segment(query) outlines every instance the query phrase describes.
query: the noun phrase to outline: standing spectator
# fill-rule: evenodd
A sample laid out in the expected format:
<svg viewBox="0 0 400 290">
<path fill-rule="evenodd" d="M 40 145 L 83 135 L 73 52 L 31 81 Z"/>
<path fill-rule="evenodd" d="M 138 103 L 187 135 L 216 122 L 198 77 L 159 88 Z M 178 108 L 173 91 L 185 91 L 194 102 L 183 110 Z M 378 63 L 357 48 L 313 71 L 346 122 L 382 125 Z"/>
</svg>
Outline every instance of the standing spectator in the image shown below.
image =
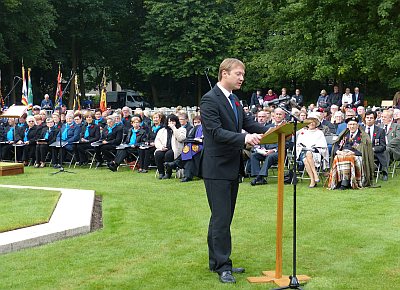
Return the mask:
<svg viewBox="0 0 400 290">
<path fill-rule="evenodd" d="M 328 106 L 328 98 L 326 90 L 322 89 L 324 90 L 321 90 L 320 95 L 317 100 L 317 107 L 320 108 L 327 108 Z"/>
<path fill-rule="evenodd" d="M 263 106 L 264 98 L 262 95 L 262 93 L 261 89 L 257 89 L 256 91 L 257 92 L 252 94 L 250 102 L 250 108 L 261 106 Z"/>
<path fill-rule="evenodd" d="M 341 107 L 342 103 L 341 101 L 342 97 L 339 92 L 339 88 L 336 84 L 333 89 L 333 90 L 332 94 L 331 92 L 328 98 L 328 104 L 329 106 L 336 105 L 339 107 Z"/>
<path fill-rule="evenodd" d="M 292 96 L 292 100 L 293 98 L 296 102 L 299 107 L 303 106 L 304 98 L 300 91 L 300 89 L 296 89 L 295 92 L 296 93 Z"/>
<path fill-rule="evenodd" d="M 345 91 L 345 92 L 342 96 L 342 105 L 345 106 L 349 104 L 353 104 L 353 96 L 350 92 L 350 88 L 346 88 Z"/>
<path fill-rule="evenodd" d="M 272 89 L 269 89 L 267 93 L 264 98 L 264 102 L 269 102 L 273 100 L 278 98 L 278 96 L 274 93 Z"/>
<path fill-rule="evenodd" d="M 50 99 L 48 94 L 46 94 L 45 93 L 44 98 L 41 102 L 41 109 L 50 110 L 54 109 L 53 108 L 53 103 L 51 99 Z"/>
<path fill-rule="evenodd" d="M 360 93 L 358 87 L 355 87 L 354 90 L 353 101 L 353 105 L 354 107 L 363 106 L 364 104 L 364 94 Z"/>
</svg>

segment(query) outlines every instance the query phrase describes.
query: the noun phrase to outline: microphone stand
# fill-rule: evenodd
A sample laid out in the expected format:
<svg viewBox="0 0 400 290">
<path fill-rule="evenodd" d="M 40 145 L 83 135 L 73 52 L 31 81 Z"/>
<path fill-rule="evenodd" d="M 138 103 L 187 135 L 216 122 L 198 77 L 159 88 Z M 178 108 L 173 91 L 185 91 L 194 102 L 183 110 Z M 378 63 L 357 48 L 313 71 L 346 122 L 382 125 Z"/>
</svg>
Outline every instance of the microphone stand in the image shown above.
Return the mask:
<svg viewBox="0 0 400 290">
<path fill-rule="evenodd" d="M 62 136 L 62 126 L 61 126 L 59 134 L 60 134 L 60 139 L 59 144 L 60 150 L 59 152 L 60 166 L 58 171 L 51 173 L 53 175 L 60 173 L 68 173 L 75 174 L 75 172 L 72 172 L 64 169 L 63 164 L 63 155 Z M 69 80 L 67 84 L 62 92 L 61 97 L 63 96 L 66 90 L 70 84 L 76 73 L 77 72 L 74 72 Z M 60 117 L 61 115 L 62 109 L 61 105 L 62 105 L 60 102 L 59 111 Z"/>
<path fill-rule="evenodd" d="M 14 90 L 19 83 L 19 82 L 23 79 L 17 76 L 16 75 L 13 79 L 13 86 L 8 93 L 4 98 L 4 103 L 9 100 L 10 95 Z M 14 85 L 15 78 L 18 78 L 18 80 Z M 7 105 L 9 108 L 9 103 Z"/>
<path fill-rule="evenodd" d="M 296 256 L 297 252 L 296 243 L 297 229 L 296 231 L 297 212 L 296 214 L 297 208 L 296 200 L 297 188 L 297 173 L 296 175 L 297 168 L 297 164 L 296 157 L 297 153 L 296 150 L 297 134 L 296 134 L 298 122 L 304 123 L 298 119 L 295 115 L 285 108 L 284 104 L 278 107 L 280 108 L 288 114 L 288 115 L 292 117 L 294 124 L 294 145 L 293 156 L 294 160 L 293 167 L 293 178 L 292 182 L 293 186 L 293 272 L 291 276 L 289 276 L 290 281 L 288 286 L 273 289 L 275 290 L 288 289 L 301 289 L 299 281 L 296 275 Z"/>
<path fill-rule="evenodd" d="M 210 87 L 210 89 L 212 89 L 212 85 L 209 78 L 208 74 L 209 68 L 205 68 L 207 69 L 204 71 L 205 74 Z"/>
</svg>

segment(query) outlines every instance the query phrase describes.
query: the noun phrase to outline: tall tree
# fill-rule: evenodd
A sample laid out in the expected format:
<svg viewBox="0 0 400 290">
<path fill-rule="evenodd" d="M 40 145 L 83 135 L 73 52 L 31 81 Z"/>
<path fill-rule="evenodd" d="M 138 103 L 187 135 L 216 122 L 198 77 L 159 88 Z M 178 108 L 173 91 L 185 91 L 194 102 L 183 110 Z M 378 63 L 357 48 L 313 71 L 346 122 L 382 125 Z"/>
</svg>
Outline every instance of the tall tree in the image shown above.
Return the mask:
<svg viewBox="0 0 400 290">
<path fill-rule="evenodd" d="M 48 49 L 53 48 L 54 44 L 50 36 L 50 32 L 55 28 L 55 12 L 53 6 L 46 0 L 8 0 L 6 1 L 0 1 L 0 66 L 7 68 L 2 71 L 8 73 L 9 87 L 12 87 L 14 75 L 19 74 L 21 66 L 21 59 L 23 58 L 26 66 L 30 67 L 35 66 L 42 67 L 46 67 L 48 64 L 45 57 Z M 15 93 L 13 93 L 11 103 L 16 103 Z"/>
<path fill-rule="evenodd" d="M 232 11 L 232 2 L 222 1 L 180 0 L 175 1 L 151 0 L 145 0 L 144 4 L 147 11 L 146 19 L 143 30 L 144 51 L 140 57 L 139 68 L 152 84 L 154 97 L 157 97 L 154 80 L 158 76 L 169 77 L 176 80 L 195 77 L 197 86 L 197 97 L 200 98 L 202 92 L 201 83 L 201 77 L 207 67 L 214 66 L 227 55 L 227 49 L 232 38 L 232 26 L 233 22 Z"/>
</svg>

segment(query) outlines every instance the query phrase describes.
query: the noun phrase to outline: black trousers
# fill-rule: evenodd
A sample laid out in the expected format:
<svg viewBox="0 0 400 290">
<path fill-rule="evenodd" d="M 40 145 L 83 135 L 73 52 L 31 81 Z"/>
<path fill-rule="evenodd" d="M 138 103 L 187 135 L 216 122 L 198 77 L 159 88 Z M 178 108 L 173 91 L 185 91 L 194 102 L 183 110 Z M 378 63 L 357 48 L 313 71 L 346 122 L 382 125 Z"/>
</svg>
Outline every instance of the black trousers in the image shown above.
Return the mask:
<svg viewBox="0 0 400 290">
<path fill-rule="evenodd" d="M 164 163 L 165 162 L 172 162 L 174 159 L 174 153 L 172 149 L 165 151 L 156 151 L 155 154 L 155 161 L 159 174 L 165 174 Z M 172 172 L 172 170 L 171 170 L 166 174 L 171 174 Z"/>
<path fill-rule="evenodd" d="M 114 160 L 116 152 L 116 145 L 104 144 L 99 146 L 93 147 L 95 148 L 96 156 L 96 161 L 98 162 L 102 162 L 103 160 L 103 159 L 109 162 L 110 161 Z"/>
<path fill-rule="evenodd" d="M 37 144 L 36 147 L 36 153 L 35 151 L 36 157 L 36 161 L 39 162 L 45 162 L 46 160 L 45 161 L 48 151 L 49 153 L 49 148 L 48 144 Z"/>
<path fill-rule="evenodd" d="M 123 161 L 125 159 L 131 154 L 133 154 L 136 156 L 138 156 L 138 149 L 136 148 L 128 147 L 124 149 L 118 149 L 116 155 L 114 162 L 118 165 L 120 165 Z"/>
<path fill-rule="evenodd" d="M 152 158 L 154 158 L 155 147 L 149 147 L 151 148 L 143 149 L 139 149 L 139 160 L 140 168 L 148 170 L 150 163 Z"/>
<path fill-rule="evenodd" d="M 22 160 L 25 161 L 31 161 L 32 164 L 35 163 L 35 156 L 36 144 L 29 144 L 24 146 L 23 147 Z"/>
<path fill-rule="evenodd" d="M 230 258 L 232 246 L 231 245 L 231 237 L 230 226 L 233 218 L 238 190 L 238 179 L 234 180 L 222 180 L 204 179 L 208 202 L 211 212 L 208 231 L 209 267 L 210 269 L 220 274 L 224 271 L 228 271 L 232 269 L 232 262 Z"/>
<path fill-rule="evenodd" d="M 79 157 L 78 158 L 79 162 L 86 163 L 88 162 L 88 157 L 86 151 L 86 150 L 91 149 L 93 149 L 89 142 L 87 143 L 82 143 L 76 144 L 76 152 Z"/>
</svg>

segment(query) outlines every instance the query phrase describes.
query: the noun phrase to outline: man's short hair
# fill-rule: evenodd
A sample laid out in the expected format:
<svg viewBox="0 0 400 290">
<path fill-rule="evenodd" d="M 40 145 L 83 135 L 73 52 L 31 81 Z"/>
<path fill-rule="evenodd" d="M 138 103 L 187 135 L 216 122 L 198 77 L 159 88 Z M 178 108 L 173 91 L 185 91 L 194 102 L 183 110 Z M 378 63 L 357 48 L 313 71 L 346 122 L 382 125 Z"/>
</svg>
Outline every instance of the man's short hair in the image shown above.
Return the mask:
<svg viewBox="0 0 400 290">
<path fill-rule="evenodd" d="M 369 110 L 367 112 L 366 110 L 365 117 L 369 115 L 373 115 L 375 120 L 377 117 L 377 113 L 375 111 Z"/>
<path fill-rule="evenodd" d="M 243 62 L 237 59 L 233 58 L 225 58 L 220 65 L 219 69 L 218 80 L 219 81 L 221 81 L 222 77 L 222 71 L 224 70 L 226 70 L 229 74 L 233 67 L 237 66 L 241 66 L 244 70 L 245 68 L 245 66 Z"/>
</svg>

